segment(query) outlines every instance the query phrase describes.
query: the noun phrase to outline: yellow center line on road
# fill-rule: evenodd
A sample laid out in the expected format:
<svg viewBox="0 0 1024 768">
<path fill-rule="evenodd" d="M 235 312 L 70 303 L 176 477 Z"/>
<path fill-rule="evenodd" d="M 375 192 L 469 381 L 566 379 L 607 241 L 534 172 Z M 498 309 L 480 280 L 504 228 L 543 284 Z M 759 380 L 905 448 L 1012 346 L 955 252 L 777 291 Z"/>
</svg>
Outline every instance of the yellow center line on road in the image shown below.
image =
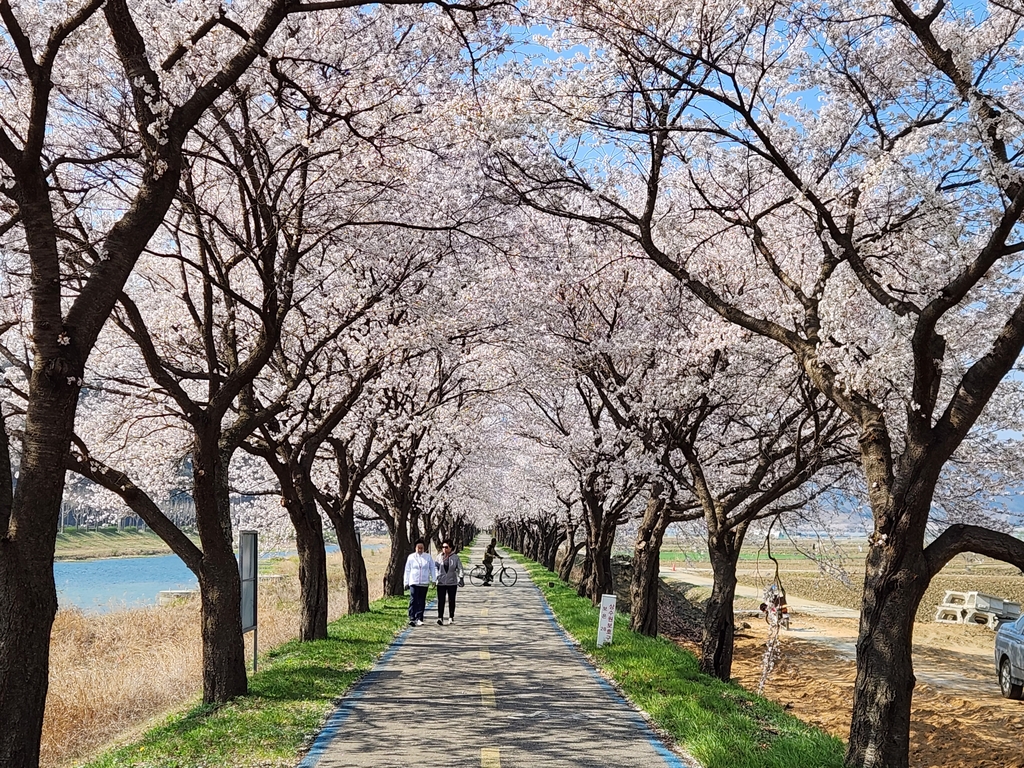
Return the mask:
<svg viewBox="0 0 1024 768">
<path fill-rule="evenodd" d="M 487 682 L 481 682 L 479 686 L 480 690 L 481 700 L 484 707 L 496 708 L 494 689 L 491 683 Z"/>
<path fill-rule="evenodd" d="M 483 626 L 479 628 L 479 633 L 480 635 L 484 635 L 488 634 L 488 628 L 485 626 Z"/>
<path fill-rule="evenodd" d="M 481 751 L 481 768 L 500 768 L 500 750 L 496 748 L 483 748 Z"/>
<path fill-rule="evenodd" d="M 486 661 L 490 661 L 491 657 L 488 649 L 483 649 L 479 651 L 479 656 L 480 660 Z"/>
<path fill-rule="evenodd" d="M 488 616 L 489 614 L 489 608 L 485 607 L 481 609 L 480 614 L 482 616 Z"/>
</svg>

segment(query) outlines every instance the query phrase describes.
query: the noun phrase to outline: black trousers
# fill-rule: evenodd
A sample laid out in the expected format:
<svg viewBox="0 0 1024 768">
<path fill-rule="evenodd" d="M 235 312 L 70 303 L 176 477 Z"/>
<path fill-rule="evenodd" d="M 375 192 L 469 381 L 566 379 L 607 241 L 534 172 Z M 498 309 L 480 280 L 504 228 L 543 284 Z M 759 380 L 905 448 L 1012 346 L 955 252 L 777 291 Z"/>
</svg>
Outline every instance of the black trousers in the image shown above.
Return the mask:
<svg viewBox="0 0 1024 768">
<path fill-rule="evenodd" d="M 428 585 L 410 585 L 410 599 L 408 612 L 410 623 L 416 620 L 422 621 L 424 616 L 426 597 L 428 589 Z"/>
<path fill-rule="evenodd" d="M 454 618 L 456 605 L 456 595 L 458 588 L 457 584 L 448 586 L 442 585 L 437 585 L 437 596 L 438 618 L 443 618 L 444 611 L 447 597 L 448 603 L 448 612 L 449 618 Z"/>
</svg>

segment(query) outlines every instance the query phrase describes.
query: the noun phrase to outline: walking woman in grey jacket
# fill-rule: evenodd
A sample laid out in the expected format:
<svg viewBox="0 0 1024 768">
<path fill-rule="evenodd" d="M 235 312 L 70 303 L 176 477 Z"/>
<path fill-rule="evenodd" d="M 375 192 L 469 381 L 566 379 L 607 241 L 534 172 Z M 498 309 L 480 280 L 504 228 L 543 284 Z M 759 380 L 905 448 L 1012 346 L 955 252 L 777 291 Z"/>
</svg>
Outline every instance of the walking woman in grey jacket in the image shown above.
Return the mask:
<svg viewBox="0 0 1024 768">
<path fill-rule="evenodd" d="M 459 586 L 463 583 L 464 572 L 460 557 L 454 552 L 452 541 L 446 539 L 442 543 L 441 551 L 437 557 L 436 567 L 437 573 L 436 579 L 438 615 L 437 624 L 442 626 L 445 622 L 443 617 L 446 601 L 448 605 L 448 624 L 453 624 L 454 620 L 456 604 L 456 594 Z"/>
</svg>

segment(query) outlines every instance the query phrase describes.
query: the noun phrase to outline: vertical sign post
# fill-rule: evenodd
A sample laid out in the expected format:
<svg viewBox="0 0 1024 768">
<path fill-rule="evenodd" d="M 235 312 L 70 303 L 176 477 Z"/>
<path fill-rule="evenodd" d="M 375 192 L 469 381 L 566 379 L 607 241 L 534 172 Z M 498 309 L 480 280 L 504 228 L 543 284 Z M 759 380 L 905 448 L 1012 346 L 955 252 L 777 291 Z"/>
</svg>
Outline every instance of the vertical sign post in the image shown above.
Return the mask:
<svg viewBox="0 0 1024 768">
<path fill-rule="evenodd" d="M 612 594 L 602 594 L 597 635 L 597 646 L 600 647 L 606 644 L 611 644 L 613 639 L 614 624 L 616 600 L 616 596 Z"/>
<path fill-rule="evenodd" d="M 253 634 L 253 672 L 257 672 L 257 634 L 258 550 L 258 535 L 256 531 L 241 531 L 239 546 L 239 568 L 241 584 L 241 619 L 243 635 L 251 630 Z"/>
</svg>

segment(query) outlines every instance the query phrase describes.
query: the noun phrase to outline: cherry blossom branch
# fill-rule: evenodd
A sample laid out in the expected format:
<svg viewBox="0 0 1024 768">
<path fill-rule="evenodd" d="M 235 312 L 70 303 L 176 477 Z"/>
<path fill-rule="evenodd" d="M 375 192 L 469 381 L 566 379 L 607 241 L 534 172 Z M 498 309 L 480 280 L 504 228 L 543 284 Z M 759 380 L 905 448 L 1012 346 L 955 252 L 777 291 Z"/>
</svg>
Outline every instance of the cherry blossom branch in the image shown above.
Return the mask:
<svg viewBox="0 0 1024 768">
<path fill-rule="evenodd" d="M 127 474 L 114 469 L 92 456 L 84 442 L 75 435 L 73 440 L 79 452 L 68 452 L 66 468 L 116 494 L 178 555 L 190 570 L 198 576 L 202 567 L 203 553 L 159 508 L 149 495 L 139 487 Z"/>
<path fill-rule="evenodd" d="M 205 22 L 189 37 L 190 45 L 179 43 L 164 60 L 161 65 L 161 69 L 166 72 L 170 71 L 187 53 L 191 47 L 198 43 L 215 27 L 219 25 L 233 32 L 244 41 L 248 41 L 250 37 L 249 33 L 238 24 L 226 17 L 226 10 L 222 6 L 216 15 L 212 16 Z"/>
<path fill-rule="evenodd" d="M 978 418 L 1002 379 L 1011 369 L 1024 348 L 1024 299 L 1022 299 L 1004 324 L 988 352 L 975 362 L 963 376 L 954 395 L 950 400 L 942 416 L 935 426 L 932 447 L 945 460 L 954 452 Z"/>
</svg>

